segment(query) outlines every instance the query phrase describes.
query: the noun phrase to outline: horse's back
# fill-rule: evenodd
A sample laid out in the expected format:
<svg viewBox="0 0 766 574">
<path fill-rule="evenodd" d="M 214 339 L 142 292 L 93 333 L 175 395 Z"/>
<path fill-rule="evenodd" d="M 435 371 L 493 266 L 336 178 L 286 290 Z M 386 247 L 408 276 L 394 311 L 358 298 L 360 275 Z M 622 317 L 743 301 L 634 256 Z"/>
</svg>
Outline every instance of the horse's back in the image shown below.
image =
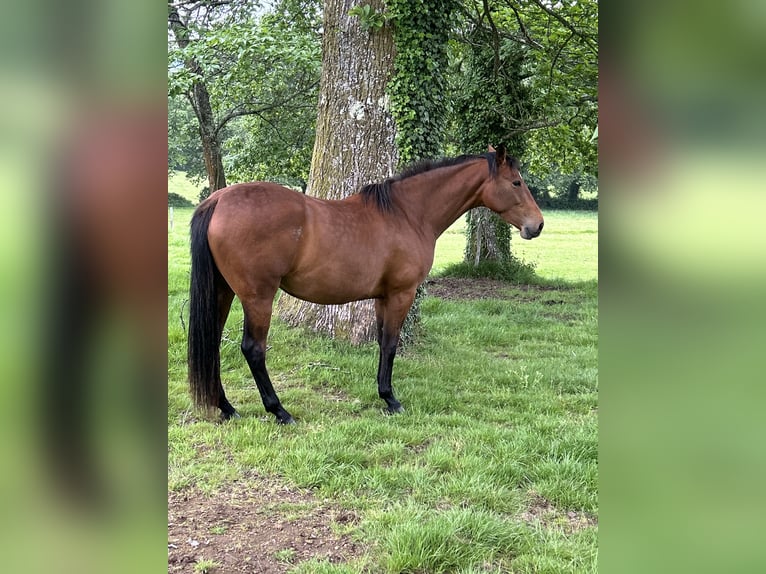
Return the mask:
<svg viewBox="0 0 766 574">
<path fill-rule="evenodd" d="M 355 195 L 340 201 L 330 201 L 313 198 L 275 184 L 257 182 L 237 185 L 217 191 L 208 201 L 216 202 L 208 233 L 209 245 L 219 270 L 229 285 L 239 297 L 251 295 L 271 298 L 278 286 L 299 298 L 323 304 L 333 304 L 384 296 L 388 289 L 400 289 L 403 283 L 417 284 L 426 273 L 431 260 L 421 256 L 406 221 L 393 219 Z"/>
</svg>

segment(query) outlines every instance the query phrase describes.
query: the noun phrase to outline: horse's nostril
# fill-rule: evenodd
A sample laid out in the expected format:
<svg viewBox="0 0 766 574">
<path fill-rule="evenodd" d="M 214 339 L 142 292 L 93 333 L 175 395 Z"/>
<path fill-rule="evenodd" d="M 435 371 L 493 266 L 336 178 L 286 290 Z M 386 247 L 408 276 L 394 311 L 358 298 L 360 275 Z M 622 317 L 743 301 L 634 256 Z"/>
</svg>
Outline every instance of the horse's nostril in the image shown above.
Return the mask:
<svg viewBox="0 0 766 574">
<path fill-rule="evenodd" d="M 544 224 L 544 222 L 541 222 L 537 232 L 538 234 L 542 231 Z"/>
</svg>

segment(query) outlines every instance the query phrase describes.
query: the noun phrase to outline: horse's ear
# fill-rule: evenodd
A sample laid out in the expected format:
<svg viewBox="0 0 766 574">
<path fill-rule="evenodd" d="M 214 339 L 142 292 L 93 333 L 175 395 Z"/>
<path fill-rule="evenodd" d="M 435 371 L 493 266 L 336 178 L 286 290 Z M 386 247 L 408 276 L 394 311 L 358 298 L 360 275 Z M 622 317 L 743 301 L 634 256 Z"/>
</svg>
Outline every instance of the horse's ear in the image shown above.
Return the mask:
<svg viewBox="0 0 766 574">
<path fill-rule="evenodd" d="M 506 160 L 506 147 L 503 145 L 499 145 L 497 150 L 496 153 L 496 162 L 498 166 L 502 165 Z"/>
</svg>

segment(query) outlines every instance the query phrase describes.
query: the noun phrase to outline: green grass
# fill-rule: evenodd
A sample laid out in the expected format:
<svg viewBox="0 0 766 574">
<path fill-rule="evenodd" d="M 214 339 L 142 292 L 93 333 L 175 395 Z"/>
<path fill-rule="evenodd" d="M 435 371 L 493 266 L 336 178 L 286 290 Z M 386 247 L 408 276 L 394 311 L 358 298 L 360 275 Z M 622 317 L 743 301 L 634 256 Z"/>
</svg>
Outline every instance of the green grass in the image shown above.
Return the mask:
<svg viewBox="0 0 766 574">
<path fill-rule="evenodd" d="M 222 564 L 212 560 L 204 559 L 197 562 L 194 566 L 194 572 L 201 574 L 209 574 L 215 571 Z"/>
<path fill-rule="evenodd" d="M 518 234 L 514 234 L 512 241 L 512 250 L 519 258 L 536 265 L 536 274 L 545 279 L 571 281 L 589 281 L 596 280 L 598 273 L 598 212 L 582 211 L 544 211 L 545 225 L 544 230 L 538 238 L 528 241 L 519 238 Z"/>
<path fill-rule="evenodd" d="M 168 193 L 176 193 L 192 202 L 192 204 L 197 204 L 199 199 L 199 195 L 202 189 L 207 183 L 203 182 L 196 184 L 188 178 L 185 172 L 181 171 L 177 171 L 168 177 Z"/>
<path fill-rule="evenodd" d="M 222 374 L 226 392 L 243 418 L 223 425 L 201 420 L 192 411 L 185 380 L 185 337 L 180 316 L 188 311 L 188 223 L 192 210 L 177 210 L 174 230 L 169 233 L 168 335 L 169 343 L 168 482 L 173 491 L 194 485 L 210 493 L 253 472 L 274 475 L 355 512 L 362 519 L 351 532 L 370 550 L 362 562 L 338 566 L 315 560 L 295 565 L 295 573 L 338 573 L 366 571 L 383 573 L 596 572 L 597 526 L 570 531 L 558 520 L 529 520 L 526 513 L 541 496 L 564 518 L 569 511 L 594 519 L 597 515 L 597 349 L 596 214 L 546 212 L 546 228 L 540 238 L 526 243 L 514 236 L 513 249 L 524 244 L 524 257 L 536 262 L 538 275 L 553 282 L 543 289 L 508 285 L 509 300 L 447 301 L 428 296 L 422 303 L 422 335 L 395 361 L 394 386 L 407 411 L 401 416 L 384 416 L 376 387 L 377 348 L 372 344 L 354 347 L 287 327 L 275 317 L 269 340 L 268 365 L 280 398 L 300 424 L 279 428 L 265 412 L 239 348 L 242 312 L 235 303 L 222 344 Z M 460 222 L 440 239 L 435 260 L 443 267 L 462 258 Z"/>
<path fill-rule="evenodd" d="M 275 552 L 274 557 L 278 562 L 287 563 L 293 563 L 295 559 L 296 554 L 295 550 L 291 548 L 287 548 Z"/>
<path fill-rule="evenodd" d="M 597 256 L 598 252 L 598 216 L 597 212 L 579 211 L 544 211 L 545 225 L 544 230 L 538 238 L 528 241 L 520 238 L 516 229 L 512 231 L 511 249 L 513 254 L 522 261 L 534 265 L 536 274 L 544 281 L 591 281 L 596 280 L 598 272 Z M 449 265 L 462 261 L 465 244 L 465 217 L 461 217 L 438 239 L 432 274 L 443 273 Z"/>
<path fill-rule="evenodd" d="M 490 261 L 483 261 L 477 265 L 471 262 L 462 261 L 448 265 L 439 275 L 446 277 L 469 278 L 479 279 L 484 278 L 500 280 L 516 284 L 541 284 L 546 282 L 536 275 L 534 266 L 512 256 L 510 260 L 502 262 Z"/>
</svg>

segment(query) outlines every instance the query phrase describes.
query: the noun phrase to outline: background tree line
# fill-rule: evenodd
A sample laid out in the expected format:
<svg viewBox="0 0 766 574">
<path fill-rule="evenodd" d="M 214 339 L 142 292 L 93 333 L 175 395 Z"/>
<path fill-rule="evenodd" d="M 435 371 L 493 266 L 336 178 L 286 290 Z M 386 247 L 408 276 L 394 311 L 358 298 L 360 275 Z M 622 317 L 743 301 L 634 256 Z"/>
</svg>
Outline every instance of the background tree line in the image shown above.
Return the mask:
<svg viewBox="0 0 766 574">
<path fill-rule="evenodd" d="M 182 170 L 191 176 L 208 180 L 194 86 L 196 80 L 206 86 L 213 124 L 205 129 L 217 137 L 225 177 L 232 181 L 267 179 L 305 188 L 313 149 L 320 73 L 323 2 L 319 0 L 281 0 L 267 8 L 252 0 L 198 0 L 169 2 L 168 125 L 169 170 Z M 504 143 L 523 159 L 528 176 L 544 180 L 552 172 L 584 178 L 598 176 L 597 150 L 591 139 L 597 120 L 597 2 L 593 0 L 547 3 L 541 0 L 462 0 L 452 3 L 445 90 L 430 97 L 445 98 L 446 128 L 435 154 L 480 153 L 488 143 Z M 559 181 L 555 192 L 566 196 L 569 182 Z M 367 0 L 350 4 L 369 5 Z M 185 36 L 187 43 L 177 41 Z"/>
</svg>

